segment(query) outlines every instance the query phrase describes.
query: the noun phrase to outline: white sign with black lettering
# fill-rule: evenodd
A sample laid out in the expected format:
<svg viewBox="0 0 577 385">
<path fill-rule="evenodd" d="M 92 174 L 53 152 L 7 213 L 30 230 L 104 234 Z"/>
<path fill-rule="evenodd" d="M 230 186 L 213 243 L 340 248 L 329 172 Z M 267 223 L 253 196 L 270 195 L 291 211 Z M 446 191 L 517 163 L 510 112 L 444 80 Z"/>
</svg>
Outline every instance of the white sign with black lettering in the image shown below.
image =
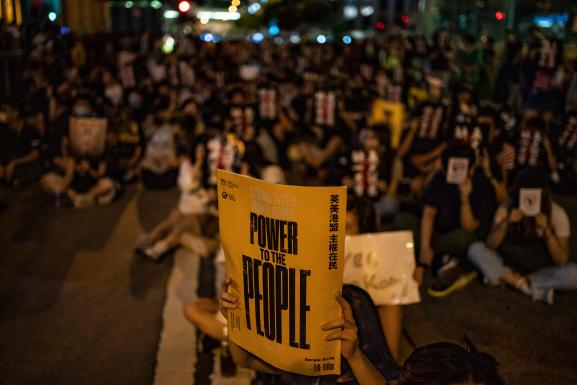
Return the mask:
<svg viewBox="0 0 577 385">
<path fill-rule="evenodd" d="M 451 157 L 448 162 L 447 172 L 447 176 L 446 181 L 451 184 L 461 184 L 467 179 L 469 167 L 469 159 L 465 158 Z"/>
<path fill-rule="evenodd" d="M 397 231 L 395 232 L 387 232 L 347 236 L 345 242 L 345 261 L 343 282 L 355 285 L 367 291 L 376 306 L 410 304 L 421 302 L 417 283 L 413 278 L 415 263 L 413 235 L 411 231 Z"/>
<path fill-rule="evenodd" d="M 541 209 L 541 196 L 542 194 L 541 189 L 527 188 L 521 188 L 519 192 L 519 209 L 525 216 L 532 217 L 536 216 L 540 213 Z"/>
</svg>

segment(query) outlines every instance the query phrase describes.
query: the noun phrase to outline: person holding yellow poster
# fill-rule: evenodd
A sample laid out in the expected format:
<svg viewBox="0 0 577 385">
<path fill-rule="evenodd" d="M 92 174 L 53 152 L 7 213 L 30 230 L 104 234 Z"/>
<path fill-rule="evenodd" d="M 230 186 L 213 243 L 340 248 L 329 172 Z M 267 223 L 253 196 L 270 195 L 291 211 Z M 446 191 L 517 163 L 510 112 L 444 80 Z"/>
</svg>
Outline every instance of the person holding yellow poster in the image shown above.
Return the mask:
<svg viewBox="0 0 577 385">
<path fill-rule="evenodd" d="M 310 376 L 340 374 L 340 341 L 327 342 L 321 326 L 341 316 L 341 308 L 334 295 L 342 288 L 346 207 L 346 187 L 303 187 L 276 185 L 218 169 L 217 175 L 218 185 L 220 233 L 231 283 L 228 289 L 239 301 L 239 307 L 227 313 L 229 340 L 275 368 L 285 371 Z"/>
</svg>

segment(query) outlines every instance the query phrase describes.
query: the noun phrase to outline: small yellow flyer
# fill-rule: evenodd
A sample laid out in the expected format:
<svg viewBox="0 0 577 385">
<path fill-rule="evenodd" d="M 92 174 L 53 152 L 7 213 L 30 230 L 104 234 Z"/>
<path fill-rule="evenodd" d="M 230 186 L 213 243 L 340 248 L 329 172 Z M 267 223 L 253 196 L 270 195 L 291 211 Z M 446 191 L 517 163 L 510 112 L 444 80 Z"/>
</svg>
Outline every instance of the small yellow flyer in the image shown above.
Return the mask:
<svg viewBox="0 0 577 385">
<path fill-rule="evenodd" d="M 340 374 L 340 342 L 327 342 L 320 325 L 340 317 L 341 311 L 334 294 L 341 291 L 343 274 L 346 213 L 346 187 L 304 187 L 273 184 L 218 169 L 218 199 L 221 239 L 226 258 L 227 271 L 233 282 L 229 288 L 239 299 L 240 307 L 228 315 L 229 340 L 276 368 L 293 373 L 312 376 Z"/>
</svg>

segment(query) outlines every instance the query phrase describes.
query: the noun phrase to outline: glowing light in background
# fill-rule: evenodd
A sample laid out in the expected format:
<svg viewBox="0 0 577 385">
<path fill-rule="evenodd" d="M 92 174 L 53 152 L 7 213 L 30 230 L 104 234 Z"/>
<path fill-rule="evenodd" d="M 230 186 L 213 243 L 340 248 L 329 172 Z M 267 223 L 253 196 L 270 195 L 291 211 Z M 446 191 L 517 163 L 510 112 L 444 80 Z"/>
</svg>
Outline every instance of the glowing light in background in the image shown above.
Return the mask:
<svg viewBox="0 0 577 385">
<path fill-rule="evenodd" d="M 321 35 L 323 34 L 317 36 L 316 41 L 320 44 L 325 44 L 327 40 L 325 35 L 324 37 L 324 35 Z"/>
<path fill-rule="evenodd" d="M 164 18 L 167 19 L 174 19 L 178 18 L 179 14 L 177 11 L 173 10 L 166 10 L 164 13 Z"/>
<path fill-rule="evenodd" d="M 191 10 L 191 3 L 188 1 L 180 1 L 178 5 L 178 8 L 180 12 L 185 13 Z"/>
<path fill-rule="evenodd" d="M 205 42 L 213 42 L 214 40 L 214 35 L 210 33 L 204 33 L 200 35 L 200 39 Z"/>
<path fill-rule="evenodd" d="M 253 43 L 258 44 L 262 42 L 264 38 L 264 35 L 262 33 L 258 32 L 252 35 L 252 39 Z"/>
<path fill-rule="evenodd" d="M 49 20 L 53 22 L 57 19 L 57 14 L 54 12 L 50 12 L 48 15 Z"/>
<path fill-rule="evenodd" d="M 168 35 L 163 37 L 163 41 L 162 50 L 165 54 L 170 54 L 174 50 L 175 42 L 174 38 L 171 36 Z"/>
<path fill-rule="evenodd" d="M 151 7 L 155 9 L 160 9 L 162 7 L 162 3 L 161 2 L 157 0 L 153 0 L 150 4 Z"/>
<path fill-rule="evenodd" d="M 299 35 L 291 35 L 289 41 L 293 44 L 297 44 L 301 42 L 301 39 Z"/>
<path fill-rule="evenodd" d="M 134 2 L 132 1 L 126 1 L 125 3 L 125 7 L 128 9 L 132 8 L 134 6 Z"/>
<path fill-rule="evenodd" d="M 374 8 L 372 5 L 370 5 L 362 7 L 360 11 L 362 16 L 366 17 L 370 16 L 374 13 L 375 9 Z"/>
<path fill-rule="evenodd" d="M 346 35 L 344 36 L 343 36 L 342 40 L 344 44 L 348 45 L 352 43 L 352 39 L 351 36 L 347 35 Z"/>
<path fill-rule="evenodd" d="M 350 5 L 346 5 L 343 9 L 343 14 L 344 18 L 349 20 L 354 19 L 358 16 L 358 9 L 356 6 Z"/>
<path fill-rule="evenodd" d="M 261 5 L 258 3 L 254 3 L 249 6 L 248 6 L 247 10 L 249 14 L 254 14 L 258 12 L 261 8 Z"/>
</svg>

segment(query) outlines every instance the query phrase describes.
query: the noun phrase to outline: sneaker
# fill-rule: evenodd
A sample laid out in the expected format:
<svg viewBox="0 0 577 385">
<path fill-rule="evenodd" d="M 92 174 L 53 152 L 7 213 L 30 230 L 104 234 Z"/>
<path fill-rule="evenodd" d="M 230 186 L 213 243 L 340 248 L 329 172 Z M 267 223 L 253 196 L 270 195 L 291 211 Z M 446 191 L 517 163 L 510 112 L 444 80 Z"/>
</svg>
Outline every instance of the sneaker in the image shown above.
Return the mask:
<svg viewBox="0 0 577 385">
<path fill-rule="evenodd" d="M 549 305 L 552 305 L 554 301 L 554 289 L 550 288 L 531 288 L 531 296 L 533 301 L 536 302 L 540 302 L 545 303 Z"/>
<path fill-rule="evenodd" d="M 440 260 L 439 258 L 440 264 L 441 265 L 435 266 L 435 276 L 441 278 L 447 275 L 451 276 L 450 275 L 454 273 L 455 269 L 457 269 L 459 265 L 459 259 L 451 256 L 448 254 L 444 254 Z"/>
<path fill-rule="evenodd" d="M 135 243 L 135 249 L 138 250 L 144 250 L 148 248 L 152 245 L 153 241 L 152 240 L 148 234 L 141 234 L 137 239 Z"/>
<path fill-rule="evenodd" d="M 465 287 L 471 283 L 477 276 L 477 271 L 472 271 L 467 273 L 463 273 L 457 276 L 456 279 L 451 280 L 445 279 L 440 279 L 436 282 L 430 285 L 428 289 L 428 294 L 432 296 L 437 298 L 441 298 L 446 296 Z"/>
<path fill-rule="evenodd" d="M 106 205 L 111 203 L 115 197 L 116 195 L 116 188 L 112 188 L 109 193 L 106 194 L 98 197 L 97 199 L 97 203 L 100 205 Z"/>
<path fill-rule="evenodd" d="M 73 203 L 75 208 L 80 209 L 88 208 L 89 207 L 93 205 L 94 205 L 94 198 L 91 196 L 86 194 L 82 194 L 76 196 Z"/>
<path fill-rule="evenodd" d="M 168 246 L 165 242 L 161 241 L 159 241 L 150 247 L 144 250 L 144 254 L 155 261 L 159 261 L 163 255 L 169 251 L 169 247 Z"/>
</svg>

